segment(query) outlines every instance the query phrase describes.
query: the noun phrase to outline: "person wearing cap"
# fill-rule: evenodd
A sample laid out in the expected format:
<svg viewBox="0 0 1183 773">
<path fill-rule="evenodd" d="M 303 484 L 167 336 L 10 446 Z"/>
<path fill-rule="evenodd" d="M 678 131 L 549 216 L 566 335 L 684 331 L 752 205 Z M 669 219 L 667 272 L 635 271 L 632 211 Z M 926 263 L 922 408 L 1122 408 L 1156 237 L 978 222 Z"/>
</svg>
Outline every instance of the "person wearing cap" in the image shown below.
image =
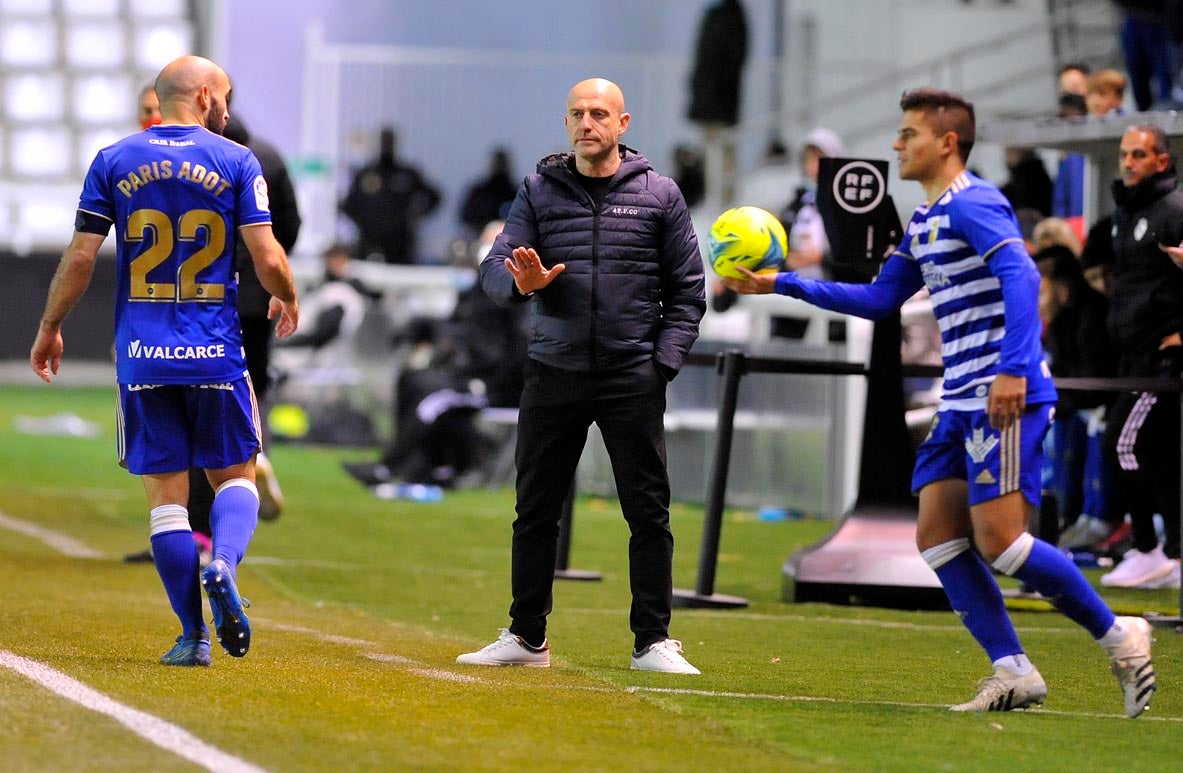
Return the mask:
<svg viewBox="0 0 1183 773">
<path fill-rule="evenodd" d="M 782 218 L 788 226 L 789 249 L 785 262 L 788 269 L 810 278 L 823 278 L 823 261 L 829 253 L 829 243 L 822 220 L 816 204 L 817 180 L 821 158 L 840 156 L 844 153 L 844 146 L 839 136 L 828 128 L 816 127 L 807 134 L 802 151 L 802 170 L 806 178 L 806 183 L 800 190 Z"/>
</svg>

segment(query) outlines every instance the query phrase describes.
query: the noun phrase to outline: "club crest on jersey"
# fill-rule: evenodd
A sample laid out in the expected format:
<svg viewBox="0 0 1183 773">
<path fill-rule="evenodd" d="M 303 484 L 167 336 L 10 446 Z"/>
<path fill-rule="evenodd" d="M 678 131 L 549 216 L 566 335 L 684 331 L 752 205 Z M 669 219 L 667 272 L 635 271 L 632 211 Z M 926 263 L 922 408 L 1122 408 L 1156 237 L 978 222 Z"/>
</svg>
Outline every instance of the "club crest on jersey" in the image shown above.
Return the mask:
<svg viewBox="0 0 1183 773">
<path fill-rule="evenodd" d="M 257 209 L 261 211 L 269 211 L 269 200 L 267 183 L 262 175 L 255 177 L 253 185 L 253 190 Z"/>
<path fill-rule="evenodd" d="M 1146 218 L 1142 217 L 1136 222 L 1133 233 L 1135 241 L 1141 241 L 1145 235 L 1148 229 L 1148 222 Z"/>
<path fill-rule="evenodd" d="M 984 429 L 979 427 L 974 429 L 972 439 L 965 442 L 965 447 L 972 460 L 976 463 L 982 463 L 993 449 L 998 445 L 1000 441 L 997 435 L 992 435 L 985 437 Z"/>
<path fill-rule="evenodd" d="M 950 280 L 936 264 L 929 262 L 925 262 L 921 264 L 921 269 L 924 281 L 927 287 L 934 288 L 946 287 L 950 284 Z"/>
</svg>

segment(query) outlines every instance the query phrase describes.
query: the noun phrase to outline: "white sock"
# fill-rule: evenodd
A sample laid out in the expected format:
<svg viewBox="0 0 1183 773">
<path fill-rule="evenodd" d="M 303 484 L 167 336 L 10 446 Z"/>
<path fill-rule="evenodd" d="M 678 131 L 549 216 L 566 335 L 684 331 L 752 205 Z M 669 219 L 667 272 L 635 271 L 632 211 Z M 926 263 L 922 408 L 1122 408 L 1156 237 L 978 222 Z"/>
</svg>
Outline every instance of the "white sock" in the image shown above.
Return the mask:
<svg viewBox="0 0 1183 773">
<path fill-rule="evenodd" d="M 1117 618 L 1110 628 L 1103 636 L 1096 640 L 1098 644 L 1104 648 L 1109 648 L 1122 643 L 1127 635 L 1127 631 Z"/>
<path fill-rule="evenodd" d="M 1000 658 L 991 664 L 996 667 L 1001 666 L 1014 673 L 1020 676 L 1024 676 L 1032 672 L 1035 668 L 1024 652 Z"/>
</svg>

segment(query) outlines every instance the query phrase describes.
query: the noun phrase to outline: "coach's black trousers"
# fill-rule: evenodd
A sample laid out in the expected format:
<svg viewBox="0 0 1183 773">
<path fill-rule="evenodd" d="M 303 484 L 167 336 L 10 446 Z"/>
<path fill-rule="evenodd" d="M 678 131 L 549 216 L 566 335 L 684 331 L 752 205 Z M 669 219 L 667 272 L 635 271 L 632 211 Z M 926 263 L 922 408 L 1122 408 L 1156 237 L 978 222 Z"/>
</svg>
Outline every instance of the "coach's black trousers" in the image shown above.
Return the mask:
<svg viewBox="0 0 1183 773">
<path fill-rule="evenodd" d="M 637 650 L 667 637 L 671 611 L 673 537 L 669 525 L 670 490 L 666 462 L 663 419 L 666 401 L 666 381 L 650 360 L 629 368 L 600 372 L 577 372 L 554 368 L 530 359 L 525 368 L 525 385 L 520 405 L 516 454 L 517 476 L 517 516 L 513 524 L 511 632 L 536 645 L 546 637 L 546 619 L 552 608 L 552 593 L 561 513 L 592 423 L 598 424 L 609 456 L 624 518 L 630 527 L 629 556 L 632 603 L 630 621 Z"/>
<path fill-rule="evenodd" d="M 1107 418 L 1104 446 L 1107 461 L 1115 476 L 1115 502 L 1119 512 L 1130 513 L 1135 548 L 1144 552 L 1155 549 L 1157 537 L 1153 524 L 1153 513 L 1163 515 L 1165 530 L 1164 552 L 1171 558 L 1180 558 L 1180 398 L 1179 393 L 1123 392 L 1119 394 Z M 1183 357 L 1183 347 L 1172 347 L 1163 351 L 1126 354 L 1122 359 L 1121 376 L 1179 378 Z"/>
</svg>

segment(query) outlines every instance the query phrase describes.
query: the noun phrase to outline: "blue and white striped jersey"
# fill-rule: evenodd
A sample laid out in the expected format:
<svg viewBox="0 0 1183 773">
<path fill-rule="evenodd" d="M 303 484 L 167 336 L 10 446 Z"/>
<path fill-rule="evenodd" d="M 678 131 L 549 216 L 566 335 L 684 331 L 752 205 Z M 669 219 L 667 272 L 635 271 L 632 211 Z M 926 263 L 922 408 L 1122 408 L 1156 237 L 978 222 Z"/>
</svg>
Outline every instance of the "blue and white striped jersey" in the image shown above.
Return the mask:
<svg viewBox="0 0 1183 773">
<path fill-rule="evenodd" d="M 944 376 L 941 410 L 984 410 L 989 386 L 997 372 L 1027 377 L 1027 399 L 1030 403 L 1055 401 L 1056 395 L 1040 346 L 1037 301 L 1038 276 L 1023 247 L 1023 240 L 1011 206 L 996 187 L 969 172 L 960 173 L 935 203 L 921 205 L 914 213 L 896 255 L 915 264 L 929 292 L 941 335 Z M 1011 281 L 1032 285 L 1027 292 L 1014 294 L 1011 299 L 1012 319 L 1005 316 L 1001 263 L 1013 270 Z"/>
</svg>

